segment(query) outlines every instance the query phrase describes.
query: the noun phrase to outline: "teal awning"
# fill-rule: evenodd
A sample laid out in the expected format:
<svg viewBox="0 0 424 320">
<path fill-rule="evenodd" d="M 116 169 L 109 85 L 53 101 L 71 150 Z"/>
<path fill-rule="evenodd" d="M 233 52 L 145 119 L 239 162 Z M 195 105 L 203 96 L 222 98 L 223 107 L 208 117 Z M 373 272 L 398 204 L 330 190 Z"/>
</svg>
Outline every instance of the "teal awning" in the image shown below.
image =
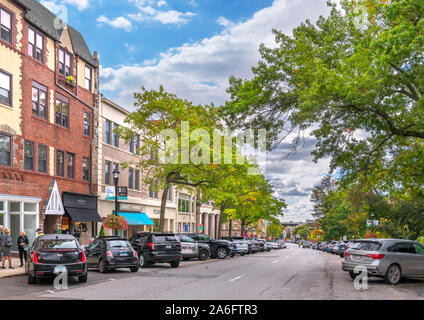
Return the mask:
<svg viewBox="0 0 424 320">
<path fill-rule="evenodd" d="M 131 213 L 119 212 L 119 215 L 125 218 L 130 225 L 154 225 L 154 222 L 148 217 L 146 213 Z"/>
</svg>

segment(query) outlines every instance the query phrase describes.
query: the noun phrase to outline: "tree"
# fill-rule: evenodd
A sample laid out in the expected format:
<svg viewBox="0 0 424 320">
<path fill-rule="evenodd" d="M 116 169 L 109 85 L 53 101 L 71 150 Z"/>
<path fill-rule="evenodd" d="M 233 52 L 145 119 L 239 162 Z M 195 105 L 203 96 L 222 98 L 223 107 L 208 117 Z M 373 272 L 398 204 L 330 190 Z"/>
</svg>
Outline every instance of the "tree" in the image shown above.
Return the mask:
<svg viewBox="0 0 424 320">
<path fill-rule="evenodd" d="M 273 238 L 278 237 L 280 237 L 284 228 L 284 227 L 279 220 L 274 218 L 275 219 L 269 219 L 271 220 L 267 222 L 270 224 L 268 224 L 266 232 L 267 236 L 269 236 Z"/>
<path fill-rule="evenodd" d="M 295 234 L 299 235 L 300 238 L 304 240 L 307 240 L 309 238 L 310 234 L 310 229 L 308 225 L 303 225 L 296 227 L 294 231 Z"/>
<path fill-rule="evenodd" d="M 314 204 L 314 212 L 312 215 L 316 218 L 320 218 L 324 215 L 324 211 L 322 207 L 322 204 L 326 197 L 328 196 L 329 192 L 334 191 L 336 188 L 336 181 L 328 175 L 321 180 L 320 184 L 316 186 L 312 189 L 311 200 Z"/>
<path fill-rule="evenodd" d="M 405 151 L 405 145 L 422 143 L 424 136 L 424 71 L 424 35 L 424 2 L 413 0 L 381 0 L 353 1 L 342 0 L 341 5 L 345 12 L 336 9 L 336 4 L 329 2 L 331 13 L 327 18 L 321 17 L 314 25 L 308 20 L 293 30 L 293 37 L 276 30 L 273 31 L 277 46 L 270 48 L 260 45 L 261 60 L 253 70 L 254 78 L 247 80 L 231 77 L 228 91 L 232 97 L 220 111 L 227 117 L 227 123 L 233 127 L 265 128 L 269 131 L 270 145 L 272 141 L 279 141 L 293 131 L 311 129 L 317 143 L 314 153 L 315 160 L 331 155 L 331 171 L 340 167 L 340 175 L 355 180 L 359 174 L 365 177 L 365 185 L 370 184 L 366 177 L 370 174 L 383 176 L 385 171 L 405 171 L 414 162 L 412 157 L 405 156 L 394 165 L 393 160 L 396 155 Z M 415 186 L 422 182 L 422 175 L 414 181 L 406 174 L 397 178 L 405 178 L 400 184 L 408 183 Z M 367 19 L 358 22 L 361 14 L 357 7 L 358 3 L 363 5 Z M 299 133 L 294 148 L 299 147 L 302 139 Z M 399 185 L 399 180 L 394 179 L 390 185 Z"/>
</svg>

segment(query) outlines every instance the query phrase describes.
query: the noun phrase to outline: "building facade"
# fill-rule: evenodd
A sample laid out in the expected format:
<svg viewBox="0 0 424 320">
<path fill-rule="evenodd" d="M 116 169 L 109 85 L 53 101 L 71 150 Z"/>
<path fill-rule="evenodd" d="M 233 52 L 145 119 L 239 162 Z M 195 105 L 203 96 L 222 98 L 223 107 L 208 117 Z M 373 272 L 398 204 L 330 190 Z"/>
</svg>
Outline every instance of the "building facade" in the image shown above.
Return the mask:
<svg viewBox="0 0 424 320">
<path fill-rule="evenodd" d="M 125 217 L 130 224 L 129 229 L 124 235 L 129 238 L 138 231 L 157 231 L 159 223 L 162 191 L 158 191 L 143 182 L 146 173 L 136 165 L 139 161 L 141 143 L 138 137 L 127 143 L 115 133 L 115 128 L 126 125 L 124 121 L 129 111 L 106 98 L 101 96 L 100 112 L 98 133 L 99 139 L 98 152 L 98 208 L 100 216 L 104 219 L 108 215 L 112 214 L 115 208 L 114 198 L 107 195 L 114 192 L 113 170 L 117 167 L 120 173 L 118 187 L 127 187 L 128 198 L 119 200 L 119 214 Z M 196 198 L 191 190 L 178 186 L 171 185 L 169 190 L 166 205 L 164 230 L 177 233 L 202 232 L 216 238 L 217 234 L 219 211 L 213 209 L 210 204 L 202 204 L 200 208 L 200 214 L 196 215 Z M 113 231 L 106 229 L 105 233 L 110 235 Z M 123 168 L 124 163 L 128 164 Z"/>
<path fill-rule="evenodd" d="M 32 241 L 35 237 L 35 228 L 42 227 L 45 233 L 62 232 L 79 232 L 83 241 L 96 233 L 94 221 L 99 219 L 94 215 L 87 222 L 82 219 L 74 219 L 79 210 L 97 210 L 91 206 L 97 194 L 97 168 L 92 169 L 93 159 L 97 158 L 96 118 L 98 114 L 98 69 L 99 63 L 96 52 L 92 55 L 81 34 L 70 26 L 58 22 L 56 16 L 35 0 L 0 0 L 0 22 L 1 26 L 0 47 L 0 224 L 11 229 L 12 238 L 16 239 L 23 229 Z M 17 250 L 15 240 L 13 249 Z"/>
</svg>

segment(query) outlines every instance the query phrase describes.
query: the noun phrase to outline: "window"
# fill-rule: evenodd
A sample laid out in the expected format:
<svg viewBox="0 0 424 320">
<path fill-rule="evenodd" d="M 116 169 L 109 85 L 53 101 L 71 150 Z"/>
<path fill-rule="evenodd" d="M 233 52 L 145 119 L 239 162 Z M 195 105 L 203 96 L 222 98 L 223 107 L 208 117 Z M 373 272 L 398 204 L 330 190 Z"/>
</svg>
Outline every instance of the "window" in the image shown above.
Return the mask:
<svg viewBox="0 0 424 320">
<path fill-rule="evenodd" d="M 12 105 L 11 96 L 11 90 L 12 76 L 1 71 L 0 72 L 0 103 L 10 106 Z"/>
<path fill-rule="evenodd" d="M 116 124 L 114 124 L 113 127 L 113 146 L 118 147 L 119 147 L 119 139 L 118 135 L 116 131 L 117 130 L 119 126 Z"/>
<path fill-rule="evenodd" d="M 56 175 L 59 176 L 64 177 L 64 152 L 62 151 L 56 151 Z"/>
<path fill-rule="evenodd" d="M 152 198 L 156 198 L 157 200 L 158 196 L 158 192 L 153 190 L 154 187 L 151 185 L 149 189 L 149 196 Z"/>
<path fill-rule="evenodd" d="M 38 172 L 43 173 L 47 173 L 47 147 L 45 146 L 39 145 L 38 148 Z"/>
<path fill-rule="evenodd" d="M 92 89 L 92 69 L 86 66 L 85 67 L 85 89 L 89 90 L 90 92 Z"/>
<path fill-rule="evenodd" d="M 70 153 L 67 153 L 67 177 L 73 179 L 74 179 L 75 175 L 74 176 L 75 169 L 74 171 L 75 165 L 75 155 Z"/>
<path fill-rule="evenodd" d="M 72 75 L 71 70 L 71 56 L 69 53 L 62 49 L 59 49 L 59 73 L 60 73 L 66 77 Z"/>
<path fill-rule="evenodd" d="M 422 245 L 415 243 L 413 245 L 416 253 L 419 254 L 424 254 L 424 247 Z"/>
<path fill-rule="evenodd" d="M 108 120 L 106 120 L 105 125 L 105 141 L 107 144 L 111 144 L 111 122 Z"/>
<path fill-rule="evenodd" d="M 188 213 L 190 212 L 190 199 L 191 199 L 189 195 L 180 194 L 178 200 L 178 210 L 179 212 Z"/>
<path fill-rule="evenodd" d="M 0 133 L 0 165 L 4 165 L 11 166 L 11 136 Z"/>
<path fill-rule="evenodd" d="M 119 163 L 114 163 L 114 170 L 117 169 L 119 170 Z"/>
<path fill-rule="evenodd" d="M 135 151 L 138 156 L 140 153 L 140 137 L 138 134 L 135 139 L 135 149 L 136 149 Z"/>
<path fill-rule="evenodd" d="M 44 119 L 47 119 L 47 88 L 33 81 L 32 88 L 32 114 Z"/>
<path fill-rule="evenodd" d="M 91 128 L 91 114 L 87 112 L 84 112 L 84 119 L 83 128 L 83 132 L 85 136 L 90 136 Z"/>
<path fill-rule="evenodd" d="M 133 168 L 129 168 L 128 183 L 128 187 L 129 189 L 133 189 L 133 174 L 134 170 Z"/>
<path fill-rule="evenodd" d="M 83 181 L 89 181 L 89 166 L 90 162 L 89 158 L 83 158 L 82 168 L 83 170 Z"/>
<path fill-rule="evenodd" d="M 105 183 L 106 185 L 110 185 L 110 180 L 111 166 L 111 162 L 109 161 L 105 161 Z"/>
<path fill-rule="evenodd" d="M 412 243 L 406 242 L 400 242 L 402 243 L 397 243 L 387 248 L 387 251 L 391 252 L 406 253 L 410 253 L 415 254 L 416 252 L 414 247 Z"/>
<path fill-rule="evenodd" d="M 60 99 L 56 99 L 56 124 L 60 125 L 67 128 L 69 127 L 69 103 L 61 100 Z"/>
<path fill-rule="evenodd" d="M 43 63 L 44 57 L 44 52 L 43 48 L 44 36 L 40 33 L 36 31 L 29 27 L 28 32 L 28 55 L 36 59 L 42 63 Z"/>
<path fill-rule="evenodd" d="M 12 41 L 11 22 L 11 18 L 12 18 L 11 14 L 2 8 L 0 8 L 0 23 L 1 31 L 0 35 L 1 39 L 10 43 L 11 45 Z"/>
<path fill-rule="evenodd" d="M 377 242 L 367 241 L 361 241 L 354 243 L 350 248 L 350 249 L 368 251 L 377 251 L 381 248 L 382 244 Z"/>
<path fill-rule="evenodd" d="M 140 190 L 140 172 L 139 170 L 135 170 L 135 178 L 134 189 L 136 190 Z"/>
<path fill-rule="evenodd" d="M 129 143 L 129 151 L 132 153 L 134 153 L 134 137 L 131 137 Z"/>
<path fill-rule="evenodd" d="M 24 144 L 24 168 L 27 170 L 34 170 L 34 144 L 31 142 L 25 141 Z"/>
<path fill-rule="evenodd" d="M 168 200 L 172 200 L 172 186 L 169 186 L 168 189 Z"/>
</svg>

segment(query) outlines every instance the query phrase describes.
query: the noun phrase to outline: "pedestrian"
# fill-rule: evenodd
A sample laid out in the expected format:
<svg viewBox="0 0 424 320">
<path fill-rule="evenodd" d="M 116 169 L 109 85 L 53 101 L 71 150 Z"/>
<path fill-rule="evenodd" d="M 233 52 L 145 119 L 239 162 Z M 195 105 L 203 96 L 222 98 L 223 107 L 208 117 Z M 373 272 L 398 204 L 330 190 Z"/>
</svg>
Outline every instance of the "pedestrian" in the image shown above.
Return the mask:
<svg viewBox="0 0 424 320">
<path fill-rule="evenodd" d="M 36 230 L 37 236 L 37 237 L 41 236 L 45 235 L 44 234 L 41 228 L 39 228 Z"/>
<path fill-rule="evenodd" d="M 6 259 L 8 260 L 9 264 L 9 269 L 14 269 L 12 266 L 11 250 L 10 250 L 13 244 L 12 239 L 12 237 L 10 235 L 10 230 L 7 228 L 6 228 L 2 237 L 3 254 L 2 261 L 2 269 L 5 269 L 5 263 Z"/>
<path fill-rule="evenodd" d="M 21 262 L 20 267 L 23 267 L 23 258 L 25 258 L 25 264 L 27 260 L 27 254 L 29 247 L 29 241 L 27 236 L 26 236 L 24 231 L 21 231 L 17 241 L 19 252 L 20 264 Z"/>
<path fill-rule="evenodd" d="M 3 257 L 2 251 L 3 253 L 2 241 L 2 237 L 4 233 L 4 229 L 3 225 L 0 225 L 0 261 L 2 261 L 2 255 Z"/>
</svg>

